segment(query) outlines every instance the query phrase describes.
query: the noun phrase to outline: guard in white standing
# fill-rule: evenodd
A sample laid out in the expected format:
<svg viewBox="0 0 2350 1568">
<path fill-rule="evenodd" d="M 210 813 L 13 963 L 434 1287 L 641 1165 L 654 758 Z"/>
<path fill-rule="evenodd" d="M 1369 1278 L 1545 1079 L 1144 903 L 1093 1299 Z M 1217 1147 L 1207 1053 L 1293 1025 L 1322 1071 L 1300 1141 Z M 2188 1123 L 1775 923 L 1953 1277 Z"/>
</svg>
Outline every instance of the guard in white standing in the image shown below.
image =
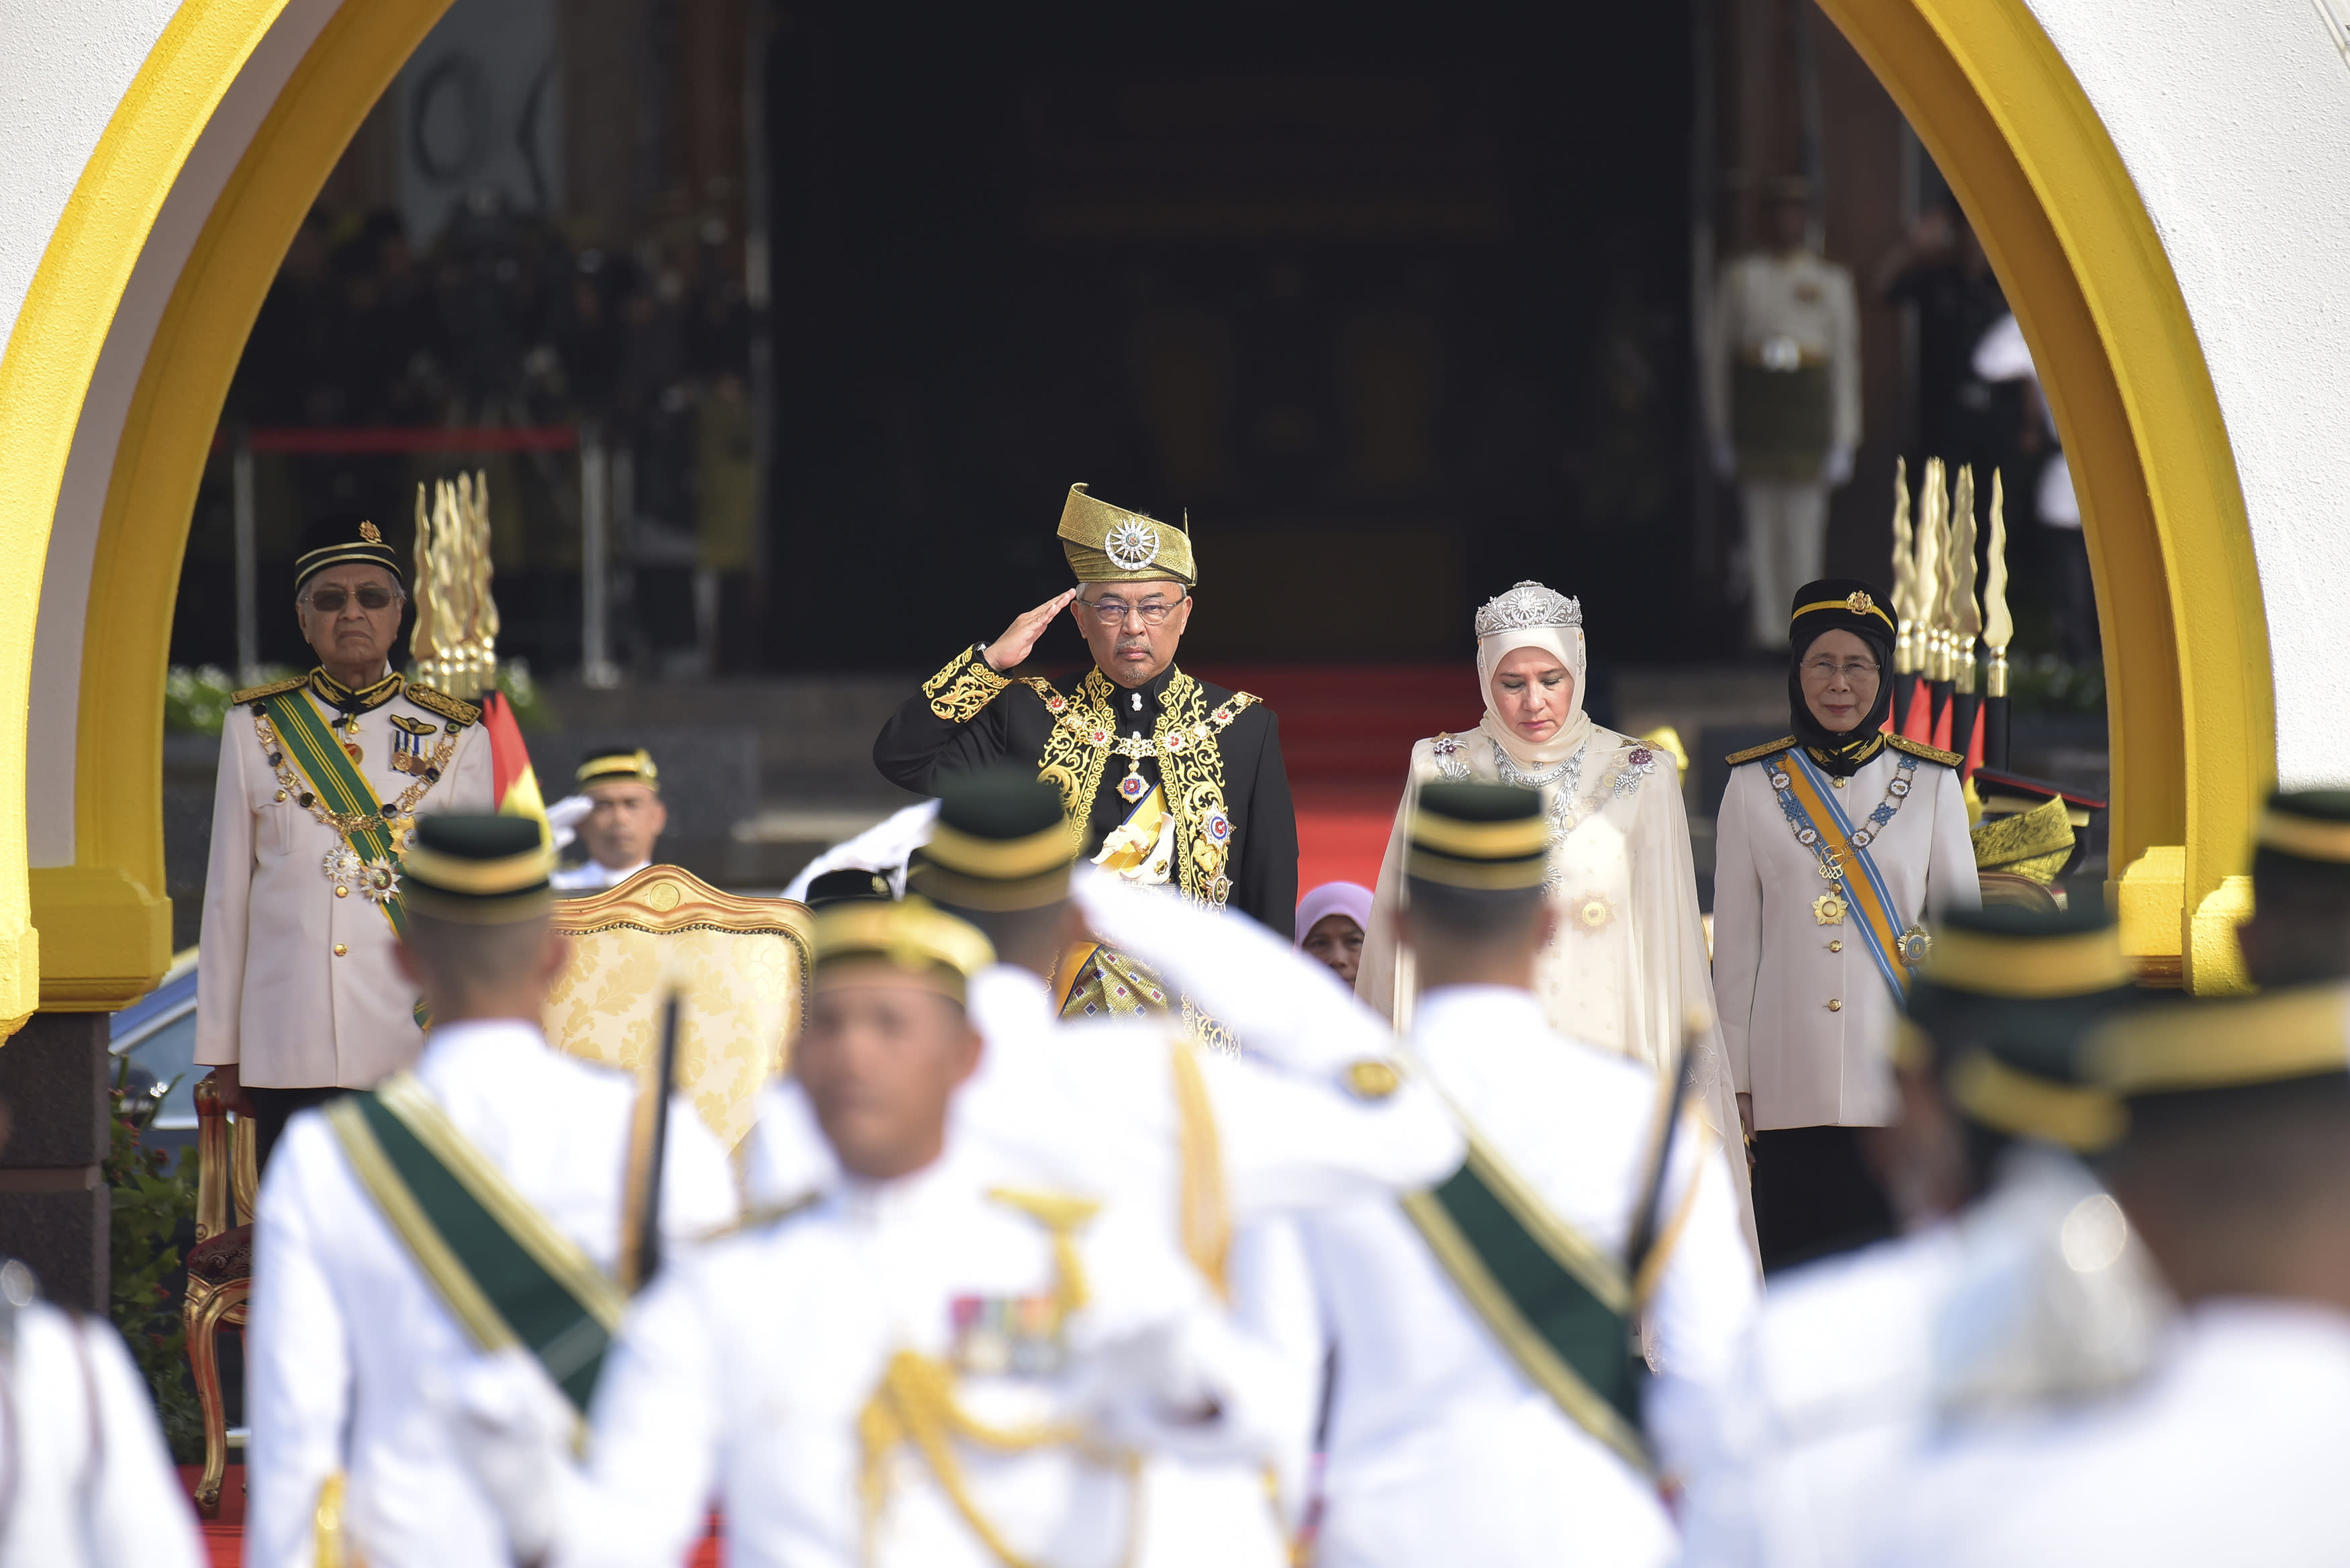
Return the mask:
<svg viewBox="0 0 2350 1568">
<path fill-rule="evenodd" d="M 626 1302 L 613 1277 L 622 1260 L 644 1256 L 643 1226 L 682 1241 L 731 1222 L 736 1211 L 732 1177 L 717 1140 L 681 1100 L 669 1106 L 666 1155 L 657 1198 L 645 1139 L 631 1139 L 639 1091 L 629 1077 L 556 1053 L 540 1032 L 540 1010 L 567 950 L 549 925 L 551 856 L 531 819 L 442 815 L 422 819 L 403 862 L 409 925 L 398 959 L 435 1014 L 432 1038 L 415 1069 L 296 1116 L 260 1189 L 249 1345 L 250 1493 L 245 1561 L 256 1568 L 310 1568 L 321 1524 L 338 1525 L 354 1560 L 382 1568 L 503 1568 L 515 1560 L 504 1525 L 456 1445 L 451 1396 L 468 1364 L 512 1349 L 549 1399 L 585 1411 Z"/>
<path fill-rule="evenodd" d="M 1336 1375 L 1326 1447 L 1327 1511 L 1319 1561 L 1332 1568 L 1666 1563 L 1677 1542 L 1660 1491 L 1702 1438 L 1695 1426 L 1754 1308 L 1757 1285 L 1728 1179 L 1696 1116 L 1647 1069 L 1552 1033 L 1533 988 L 1538 956 L 1558 917 L 1544 893 L 1549 827 L 1538 793 L 1503 785 L 1423 784 L 1409 831 L 1403 926 L 1421 987 L 1410 1041 L 1418 1069 L 1456 1108 L 1469 1132 L 1468 1159 L 1431 1190 L 1305 1220 L 1308 1251 L 1335 1344 Z M 1644 1403 L 1632 1360 L 1636 1334 L 1656 1376 Z"/>
</svg>

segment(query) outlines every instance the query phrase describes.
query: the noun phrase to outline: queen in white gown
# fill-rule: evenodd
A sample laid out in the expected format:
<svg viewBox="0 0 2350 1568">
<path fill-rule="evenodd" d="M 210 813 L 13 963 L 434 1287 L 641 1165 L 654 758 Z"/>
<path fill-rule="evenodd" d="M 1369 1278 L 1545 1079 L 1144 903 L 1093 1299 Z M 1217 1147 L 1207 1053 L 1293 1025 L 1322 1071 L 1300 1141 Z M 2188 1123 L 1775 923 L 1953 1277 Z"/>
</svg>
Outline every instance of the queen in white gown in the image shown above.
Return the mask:
<svg viewBox="0 0 2350 1568">
<path fill-rule="evenodd" d="M 1559 911 L 1559 928 L 1536 973 L 1536 988 L 1550 1023 L 1561 1033 L 1663 1070 L 1687 1048 L 1690 1101 L 1728 1156 L 1751 1243 L 1753 1225 L 1742 1135 L 1715 1007 L 1677 765 L 1671 755 L 1595 724 L 1582 707 L 1587 660 L 1579 602 L 1535 582 L 1521 582 L 1476 614 L 1477 670 L 1486 713 L 1475 731 L 1416 742 L 1362 950 L 1357 989 L 1365 1002 L 1408 1028 L 1416 992 L 1410 953 L 1398 945 L 1395 913 L 1403 900 L 1405 827 L 1422 784 L 1473 780 L 1539 789 L 1551 819 L 1548 891 Z"/>
</svg>

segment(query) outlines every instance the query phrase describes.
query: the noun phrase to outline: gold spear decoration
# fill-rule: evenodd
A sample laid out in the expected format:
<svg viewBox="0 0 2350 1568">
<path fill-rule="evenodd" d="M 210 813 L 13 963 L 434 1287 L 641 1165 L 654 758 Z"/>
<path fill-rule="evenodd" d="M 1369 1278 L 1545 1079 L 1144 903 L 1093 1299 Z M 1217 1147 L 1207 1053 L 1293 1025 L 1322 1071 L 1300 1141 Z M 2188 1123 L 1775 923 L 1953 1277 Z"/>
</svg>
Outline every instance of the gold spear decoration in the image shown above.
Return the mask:
<svg viewBox="0 0 2350 1568">
<path fill-rule="evenodd" d="M 1894 672 L 1897 678 L 1897 704 L 1900 700 L 1905 680 L 1916 670 L 1914 587 L 1914 533 L 1911 519 L 1909 493 L 1906 474 L 1906 458 L 1898 457 L 1892 528 L 1892 596 L 1898 628 L 1894 651 Z"/>
<path fill-rule="evenodd" d="M 1952 514 L 1950 548 L 1947 559 L 1950 586 L 1953 677 L 1957 692 L 1971 696 L 1976 687 L 1976 644 L 1982 620 L 1975 592 L 1977 529 L 1974 506 L 1974 483 L 1970 464 L 1960 468 Z"/>
<path fill-rule="evenodd" d="M 1916 534 L 1916 549 L 1912 589 L 1917 606 L 1919 674 L 1929 682 L 1945 681 L 1950 676 L 1940 622 L 1940 552 L 1946 527 L 1948 504 L 1944 464 L 1939 457 L 1928 460 Z"/>
<path fill-rule="evenodd" d="M 429 514 L 424 484 L 417 486 L 415 549 L 417 618 L 411 647 L 419 680 L 448 693 L 472 701 L 494 684 L 496 664 L 494 645 L 501 620 L 492 595 L 486 473 L 434 482 Z"/>
<path fill-rule="evenodd" d="M 2009 763 L 2009 666 L 2006 652 L 2014 629 L 2007 601 L 2006 532 L 2003 516 L 2003 487 L 2001 471 L 1993 469 L 1983 607 L 1983 640 L 1991 655 L 1985 679 L 1984 765 L 2004 771 Z"/>
</svg>

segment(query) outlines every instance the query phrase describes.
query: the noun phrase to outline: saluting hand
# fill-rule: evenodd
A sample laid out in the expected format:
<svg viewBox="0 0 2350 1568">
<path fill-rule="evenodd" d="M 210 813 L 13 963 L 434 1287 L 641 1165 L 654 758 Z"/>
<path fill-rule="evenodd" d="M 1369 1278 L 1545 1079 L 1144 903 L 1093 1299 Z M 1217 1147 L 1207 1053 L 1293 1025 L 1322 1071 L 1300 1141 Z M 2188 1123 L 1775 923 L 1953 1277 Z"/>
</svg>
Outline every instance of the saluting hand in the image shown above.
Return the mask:
<svg viewBox="0 0 2350 1568">
<path fill-rule="evenodd" d="M 1076 598 L 1077 590 L 1074 587 L 1015 618 L 1003 633 L 985 649 L 983 658 L 991 668 L 1001 672 L 1024 662 L 1050 621 Z"/>
</svg>

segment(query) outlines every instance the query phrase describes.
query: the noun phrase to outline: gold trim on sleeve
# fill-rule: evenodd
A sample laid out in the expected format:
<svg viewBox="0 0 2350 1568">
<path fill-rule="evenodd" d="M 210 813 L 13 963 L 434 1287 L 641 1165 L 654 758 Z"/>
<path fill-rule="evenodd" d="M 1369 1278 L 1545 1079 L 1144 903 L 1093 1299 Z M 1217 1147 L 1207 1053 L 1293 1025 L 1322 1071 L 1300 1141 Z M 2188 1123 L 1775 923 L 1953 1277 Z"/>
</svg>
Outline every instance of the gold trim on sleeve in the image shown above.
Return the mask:
<svg viewBox="0 0 2350 1568">
<path fill-rule="evenodd" d="M 976 644 L 966 648 L 922 685 L 922 692 L 934 717 L 951 723 L 966 724 L 1014 682 L 988 665 Z"/>
</svg>

